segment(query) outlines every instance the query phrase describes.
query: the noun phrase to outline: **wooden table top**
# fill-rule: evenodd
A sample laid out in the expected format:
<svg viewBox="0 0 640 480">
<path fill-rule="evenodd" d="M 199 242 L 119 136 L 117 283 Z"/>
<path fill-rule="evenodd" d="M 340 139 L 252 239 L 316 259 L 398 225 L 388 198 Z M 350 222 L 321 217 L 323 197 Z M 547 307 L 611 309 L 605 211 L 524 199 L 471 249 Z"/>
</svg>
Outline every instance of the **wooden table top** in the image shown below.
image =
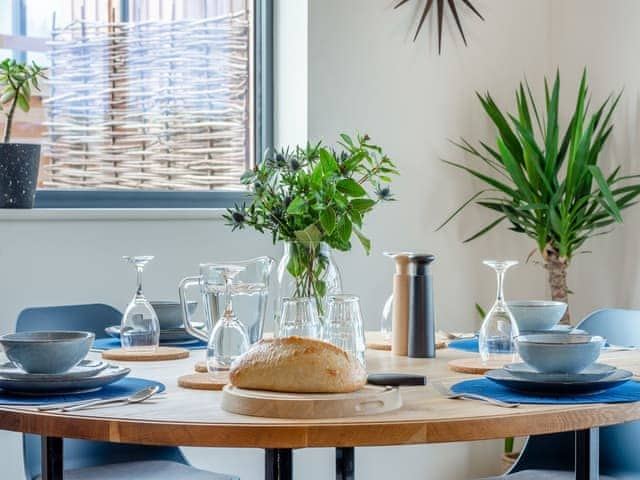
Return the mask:
<svg viewBox="0 0 640 480">
<path fill-rule="evenodd" d="M 0 429 L 60 437 L 143 444 L 224 447 L 285 448 L 394 445 L 478 440 L 576 430 L 640 420 L 640 403 L 572 405 L 525 405 L 511 409 L 501 408 L 477 401 L 445 399 L 431 387 L 402 387 L 403 407 L 397 411 L 373 416 L 312 420 L 292 420 L 251 417 L 228 413 L 220 409 L 221 392 L 182 389 L 176 384 L 179 376 L 193 371 L 194 362 L 204 357 L 204 351 L 193 351 L 190 358 L 176 361 L 121 363 L 132 368 L 132 375 L 161 381 L 167 386 L 167 394 L 141 404 L 104 407 L 70 413 L 37 412 L 34 408 L 0 406 Z M 473 376 L 451 372 L 446 365 L 447 360 L 475 355 L 450 349 L 438 350 L 438 358 L 429 360 L 392 356 L 389 352 L 368 351 L 368 372 L 401 372 L 425 374 L 448 385 Z M 640 373 L 640 352 L 604 353 L 599 360 Z"/>
</svg>

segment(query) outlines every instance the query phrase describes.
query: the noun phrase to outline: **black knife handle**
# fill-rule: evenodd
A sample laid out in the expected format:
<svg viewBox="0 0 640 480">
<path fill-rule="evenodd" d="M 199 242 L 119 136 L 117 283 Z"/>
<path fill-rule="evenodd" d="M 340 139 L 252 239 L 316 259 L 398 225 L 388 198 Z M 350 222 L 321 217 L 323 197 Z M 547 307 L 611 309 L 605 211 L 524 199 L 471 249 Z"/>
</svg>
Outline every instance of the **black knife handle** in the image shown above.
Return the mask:
<svg viewBox="0 0 640 480">
<path fill-rule="evenodd" d="M 427 384 L 427 377 L 425 376 L 414 374 L 388 373 L 382 373 L 378 374 L 368 374 L 368 383 L 370 384 L 382 386 L 423 386 Z"/>
</svg>

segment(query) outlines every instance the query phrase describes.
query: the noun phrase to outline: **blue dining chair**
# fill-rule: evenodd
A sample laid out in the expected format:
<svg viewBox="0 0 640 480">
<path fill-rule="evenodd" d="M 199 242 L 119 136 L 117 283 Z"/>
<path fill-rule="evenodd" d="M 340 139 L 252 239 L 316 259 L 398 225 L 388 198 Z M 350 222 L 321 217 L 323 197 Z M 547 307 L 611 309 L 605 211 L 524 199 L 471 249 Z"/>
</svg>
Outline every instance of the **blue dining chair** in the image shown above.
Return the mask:
<svg viewBox="0 0 640 480">
<path fill-rule="evenodd" d="M 526 443 L 522 453 L 512 468 L 506 475 L 492 478 L 495 480 L 572 480 L 574 476 L 574 432 L 568 432 L 530 437 Z M 640 479 L 640 456 L 637 451 L 640 440 L 640 421 L 626 424 L 599 428 L 600 470 L 600 479 L 631 480 Z M 640 346 L 640 310 L 603 309 L 591 313 L 576 326 L 594 335 L 604 336 L 611 345 Z"/>
<path fill-rule="evenodd" d="M 192 467 L 178 447 L 166 447 L 138 445 L 70 439 L 64 439 L 64 450 L 65 480 L 120 480 L 128 478 L 139 480 L 237 480 L 239 477 L 205 471 Z M 87 304 L 60 306 L 27 308 L 19 314 L 16 325 L 16 331 L 49 330 L 81 330 L 94 332 L 97 339 L 106 337 L 105 328 L 120 323 L 122 315 L 117 309 L 105 304 Z M 41 444 L 39 436 L 25 434 L 23 438 L 23 447 L 25 474 L 27 480 L 35 480 L 41 476 Z"/>
</svg>

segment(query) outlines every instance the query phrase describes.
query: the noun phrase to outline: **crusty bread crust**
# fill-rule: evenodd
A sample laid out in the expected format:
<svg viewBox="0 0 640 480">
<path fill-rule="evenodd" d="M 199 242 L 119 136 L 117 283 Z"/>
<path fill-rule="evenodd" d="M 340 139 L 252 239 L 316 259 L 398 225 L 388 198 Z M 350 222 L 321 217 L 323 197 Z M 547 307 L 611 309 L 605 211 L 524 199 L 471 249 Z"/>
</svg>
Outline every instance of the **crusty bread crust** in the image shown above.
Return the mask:
<svg viewBox="0 0 640 480">
<path fill-rule="evenodd" d="M 256 344 L 244 355 L 234 362 L 230 370 L 230 383 L 240 388 L 295 393 L 346 393 L 358 390 L 365 385 L 367 378 L 366 372 L 360 362 L 341 349 L 327 342 L 313 339 L 294 336 L 261 341 Z"/>
</svg>

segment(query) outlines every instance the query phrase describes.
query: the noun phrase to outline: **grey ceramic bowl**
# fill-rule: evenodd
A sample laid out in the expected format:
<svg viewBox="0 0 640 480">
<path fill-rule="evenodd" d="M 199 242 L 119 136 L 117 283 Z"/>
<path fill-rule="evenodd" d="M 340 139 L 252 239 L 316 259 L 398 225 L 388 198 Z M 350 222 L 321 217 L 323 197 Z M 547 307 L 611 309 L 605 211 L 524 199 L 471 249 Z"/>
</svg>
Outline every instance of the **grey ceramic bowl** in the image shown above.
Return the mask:
<svg viewBox="0 0 640 480">
<path fill-rule="evenodd" d="M 517 349 L 523 361 L 538 371 L 545 373 L 578 373 L 594 363 L 599 356 L 605 341 L 602 337 L 579 334 L 548 334 L 541 334 L 523 335 L 516 338 Z"/>
<path fill-rule="evenodd" d="M 66 372 L 84 359 L 93 343 L 95 337 L 94 333 L 78 331 L 31 331 L 8 334 L 0 337 L 0 343 L 3 347 L 8 359 L 18 367 L 29 373 L 54 374 Z"/>
<path fill-rule="evenodd" d="M 540 301 L 533 300 L 529 301 L 512 301 L 506 302 L 515 319 L 520 331 L 537 331 L 548 330 L 554 327 L 562 318 L 567 308 L 567 304 L 563 302 L 551 301 Z"/>
<path fill-rule="evenodd" d="M 175 328 L 179 328 L 183 326 L 183 321 L 182 308 L 180 302 L 166 301 L 152 301 L 151 304 L 157 315 L 161 330 L 167 330 Z M 188 306 L 190 314 L 194 313 L 197 306 L 197 302 L 188 302 Z"/>
</svg>

